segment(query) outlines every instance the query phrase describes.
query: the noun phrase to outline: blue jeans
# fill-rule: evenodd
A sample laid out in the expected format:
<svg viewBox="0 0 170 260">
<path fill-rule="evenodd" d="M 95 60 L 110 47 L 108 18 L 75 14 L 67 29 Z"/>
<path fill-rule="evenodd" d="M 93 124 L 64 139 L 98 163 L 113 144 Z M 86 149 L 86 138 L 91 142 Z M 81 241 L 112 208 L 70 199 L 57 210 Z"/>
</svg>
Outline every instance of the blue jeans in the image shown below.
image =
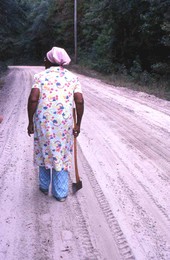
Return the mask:
<svg viewBox="0 0 170 260">
<path fill-rule="evenodd" d="M 68 193 L 68 171 L 60 170 L 62 171 L 57 171 L 53 169 L 52 170 L 52 195 L 55 197 L 61 199 L 59 198 L 67 197 Z M 46 169 L 45 167 L 41 166 L 39 168 L 39 186 L 44 190 L 48 191 L 51 179 L 50 169 Z"/>
</svg>

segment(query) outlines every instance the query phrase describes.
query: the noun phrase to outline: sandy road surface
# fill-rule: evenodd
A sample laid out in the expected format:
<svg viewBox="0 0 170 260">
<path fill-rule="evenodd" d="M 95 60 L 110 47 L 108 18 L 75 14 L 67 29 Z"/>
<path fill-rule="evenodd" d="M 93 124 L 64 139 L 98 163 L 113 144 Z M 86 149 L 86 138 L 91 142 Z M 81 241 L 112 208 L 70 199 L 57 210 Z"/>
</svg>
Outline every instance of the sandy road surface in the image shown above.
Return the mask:
<svg viewBox="0 0 170 260">
<path fill-rule="evenodd" d="M 26 105 L 32 82 L 33 74 L 43 68 L 35 67 L 11 67 L 4 86 L 0 91 L 0 114 L 4 115 L 4 119 L 0 126 L 0 260 L 57 260 L 61 259 L 68 260 L 108 260 L 131 259 L 145 260 L 156 259 L 170 259 L 170 137 L 170 103 L 142 93 L 136 93 L 126 89 L 116 88 L 103 83 L 98 80 L 79 75 L 83 88 L 86 105 L 81 134 L 78 139 L 79 167 L 84 187 L 74 197 L 71 191 L 71 182 L 75 179 L 72 171 L 70 178 L 70 193 L 66 202 L 60 203 L 50 196 L 45 196 L 39 192 L 37 181 L 37 170 L 33 164 L 33 139 L 28 137 L 26 131 L 28 121 L 27 120 Z"/>
</svg>

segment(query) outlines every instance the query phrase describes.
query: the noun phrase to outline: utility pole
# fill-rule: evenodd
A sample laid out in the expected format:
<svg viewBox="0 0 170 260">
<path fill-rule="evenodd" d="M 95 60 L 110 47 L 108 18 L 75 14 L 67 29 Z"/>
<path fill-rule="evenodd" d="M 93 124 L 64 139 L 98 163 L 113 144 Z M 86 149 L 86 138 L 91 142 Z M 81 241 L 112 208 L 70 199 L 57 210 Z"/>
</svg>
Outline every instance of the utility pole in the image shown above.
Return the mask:
<svg viewBox="0 0 170 260">
<path fill-rule="evenodd" d="M 75 55 L 75 62 L 77 65 L 77 0 L 74 0 L 74 41 Z"/>
</svg>

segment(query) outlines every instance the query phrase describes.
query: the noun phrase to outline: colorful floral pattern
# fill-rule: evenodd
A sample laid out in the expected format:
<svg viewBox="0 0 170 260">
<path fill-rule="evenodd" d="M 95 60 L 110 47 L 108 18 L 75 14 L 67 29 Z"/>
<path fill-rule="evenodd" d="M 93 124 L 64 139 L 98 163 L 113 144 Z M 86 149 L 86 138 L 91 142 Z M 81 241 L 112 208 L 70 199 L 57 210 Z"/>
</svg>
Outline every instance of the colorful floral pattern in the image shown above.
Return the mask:
<svg viewBox="0 0 170 260">
<path fill-rule="evenodd" d="M 47 168 L 53 168 L 57 171 L 66 170 L 64 171 L 69 171 L 71 167 L 72 156 L 73 142 L 73 135 L 72 131 L 73 127 L 73 121 L 72 114 L 74 97 L 74 93 L 78 92 L 82 94 L 81 86 L 76 76 L 67 70 L 61 67 L 52 67 L 39 73 L 34 76 L 34 83 L 32 88 L 39 88 L 40 92 L 40 96 L 39 101 L 36 112 L 34 116 L 34 160 L 37 166 L 44 166 Z"/>
</svg>

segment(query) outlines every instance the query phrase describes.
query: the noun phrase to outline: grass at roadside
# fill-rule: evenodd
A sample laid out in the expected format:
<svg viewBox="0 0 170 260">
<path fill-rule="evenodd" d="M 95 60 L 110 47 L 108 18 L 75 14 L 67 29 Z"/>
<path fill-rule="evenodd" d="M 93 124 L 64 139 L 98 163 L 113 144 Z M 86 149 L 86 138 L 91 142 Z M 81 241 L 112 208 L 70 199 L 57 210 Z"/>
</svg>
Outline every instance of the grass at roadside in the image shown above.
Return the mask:
<svg viewBox="0 0 170 260">
<path fill-rule="evenodd" d="M 123 75 L 118 74 L 104 75 L 100 73 L 83 66 L 74 64 L 69 66 L 69 68 L 73 71 L 84 75 L 102 80 L 106 83 L 109 84 L 119 87 L 125 87 L 131 89 L 135 91 L 142 92 L 146 93 L 150 95 L 154 95 L 162 99 L 169 100 L 170 102 L 170 86 L 168 86 L 167 82 L 157 82 L 155 81 L 154 83 L 145 85 L 146 84 L 138 83 L 134 83 L 132 79 L 130 77 Z"/>
<path fill-rule="evenodd" d="M 5 76 L 7 72 L 7 68 L 8 69 L 6 64 L 2 62 L 0 62 L 0 89 L 3 87 L 4 83 Z"/>
<path fill-rule="evenodd" d="M 150 95 L 154 95 L 162 99 L 169 100 L 170 102 L 170 86 L 168 86 L 167 82 L 154 81 L 152 84 L 147 84 L 147 85 L 139 83 L 135 83 L 133 79 L 128 76 L 121 74 L 123 75 L 117 74 L 105 75 L 94 70 L 88 68 L 79 64 L 74 64 L 74 63 L 70 65 L 69 65 L 68 69 L 72 70 L 74 72 L 78 73 L 94 78 L 99 79 L 103 81 L 108 84 L 113 85 L 117 87 L 123 87 L 131 89 L 135 91 L 142 92 L 146 93 Z M 7 71 L 7 67 L 1 66 L 0 67 L 0 89 L 3 87 L 4 83 L 4 76 L 6 75 Z M 45 64 L 38 64 L 42 66 Z M 34 64 L 35 67 L 37 64 Z"/>
<path fill-rule="evenodd" d="M 2 71 L 4 72 L 0 71 L 0 89 L 2 89 L 4 85 L 5 79 L 5 77 L 7 73 L 7 71 Z"/>
<path fill-rule="evenodd" d="M 5 77 L 4 79 L 5 73 L 4 72 L 2 73 L 0 73 L 0 89 L 2 89 L 4 85 L 4 83 Z"/>
</svg>

